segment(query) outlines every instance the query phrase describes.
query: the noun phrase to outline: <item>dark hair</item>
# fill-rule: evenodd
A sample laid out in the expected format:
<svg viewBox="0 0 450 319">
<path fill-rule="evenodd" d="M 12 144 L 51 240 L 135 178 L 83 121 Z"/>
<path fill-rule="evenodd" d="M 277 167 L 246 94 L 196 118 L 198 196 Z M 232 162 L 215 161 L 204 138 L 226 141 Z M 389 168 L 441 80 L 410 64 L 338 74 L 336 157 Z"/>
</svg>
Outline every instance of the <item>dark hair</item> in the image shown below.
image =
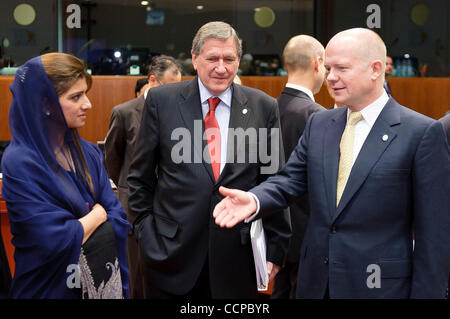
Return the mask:
<svg viewBox="0 0 450 319">
<path fill-rule="evenodd" d="M 148 83 L 148 78 L 140 78 L 142 79 L 138 79 L 136 83 L 135 90 L 135 94 L 139 93 L 142 87 Z"/>
<path fill-rule="evenodd" d="M 153 58 L 149 68 L 148 76 L 153 75 L 155 76 L 158 81 L 163 77 L 165 72 L 170 69 L 172 70 L 174 74 L 182 73 L 182 68 L 181 64 L 172 57 L 171 56 L 163 55 L 159 55 L 161 56 L 156 56 Z"/>
</svg>

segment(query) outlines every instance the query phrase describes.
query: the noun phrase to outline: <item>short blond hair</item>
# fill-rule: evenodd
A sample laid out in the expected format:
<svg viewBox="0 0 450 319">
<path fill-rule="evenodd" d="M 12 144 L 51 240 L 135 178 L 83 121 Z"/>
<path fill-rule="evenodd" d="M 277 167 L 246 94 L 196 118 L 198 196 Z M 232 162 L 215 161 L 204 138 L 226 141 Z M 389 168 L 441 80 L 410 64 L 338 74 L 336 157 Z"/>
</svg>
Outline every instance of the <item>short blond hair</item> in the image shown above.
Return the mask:
<svg viewBox="0 0 450 319">
<path fill-rule="evenodd" d="M 320 56 L 323 60 L 325 50 L 323 46 L 319 41 L 312 37 L 307 35 L 298 35 L 291 38 L 286 45 L 283 51 L 283 61 L 285 66 L 287 70 L 295 70 L 299 69 L 303 70 L 307 70 L 315 57 Z"/>
</svg>

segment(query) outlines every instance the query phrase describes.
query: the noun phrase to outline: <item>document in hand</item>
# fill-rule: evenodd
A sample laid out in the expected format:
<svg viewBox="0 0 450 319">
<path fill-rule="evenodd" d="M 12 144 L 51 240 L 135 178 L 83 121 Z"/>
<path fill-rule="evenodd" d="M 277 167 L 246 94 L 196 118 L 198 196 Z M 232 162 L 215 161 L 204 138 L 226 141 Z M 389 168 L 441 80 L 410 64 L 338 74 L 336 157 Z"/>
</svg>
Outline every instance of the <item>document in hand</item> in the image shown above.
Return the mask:
<svg viewBox="0 0 450 319">
<path fill-rule="evenodd" d="M 263 220 L 259 219 L 252 222 L 250 233 L 251 240 L 256 272 L 257 286 L 258 291 L 267 291 L 269 282 L 267 267 L 266 258 L 266 244 L 264 230 L 262 221 Z"/>
</svg>

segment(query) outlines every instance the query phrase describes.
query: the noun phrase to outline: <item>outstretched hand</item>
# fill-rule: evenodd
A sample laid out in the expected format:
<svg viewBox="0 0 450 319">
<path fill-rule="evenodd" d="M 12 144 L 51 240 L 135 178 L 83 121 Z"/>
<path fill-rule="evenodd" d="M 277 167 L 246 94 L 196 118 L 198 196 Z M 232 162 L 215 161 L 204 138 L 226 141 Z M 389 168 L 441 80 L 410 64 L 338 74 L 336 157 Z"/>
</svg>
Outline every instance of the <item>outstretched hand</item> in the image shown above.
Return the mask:
<svg viewBox="0 0 450 319">
<path fill-rule="evenodd" d="M 213 216 L 217 225 L 224 227 L 231 228 L 251 215 L 256 211 L 257 205 L 255 200 L 252 195 L 247 192 L 235 189 L 229 189 L 222 186 L 219 188 L 219 192 L 226 197 L 216 205 L 213 212 Z"/>
</svg>

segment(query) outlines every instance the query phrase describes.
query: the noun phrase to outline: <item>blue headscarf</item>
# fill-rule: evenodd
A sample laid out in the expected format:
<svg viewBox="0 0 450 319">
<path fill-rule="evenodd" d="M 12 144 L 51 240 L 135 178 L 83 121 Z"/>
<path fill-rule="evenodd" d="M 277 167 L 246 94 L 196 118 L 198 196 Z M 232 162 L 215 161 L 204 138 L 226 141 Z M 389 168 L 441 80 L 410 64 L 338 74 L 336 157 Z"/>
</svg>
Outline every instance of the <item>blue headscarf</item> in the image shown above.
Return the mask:
<svg viewBox="0 0 450 319">
<path fill-rule="evenodd" d="M 77 131 L 68 128 L 57 95 L 43 67 L 40 57 L 34 57 L 18 69 L 14 81 L 10 87 L 13 97 L 9 115 L 10 126 L 13 137 L 3 156 L 2 162 L 3 178 L 2 195 L 6 201 L 13 237 L 12 242 L 15 247 L 15 271 L 10 294 L 14 298 L 80 298 L 80 291 L 67 286 L 74 269 L 68 266 L 78 264 L 84 231 L 78 219 L 87 214 L 97 202 L 107 210 L 107 218 L 115 230 L 119 262 L 121 273 L 124 296 L 129 297 L 126 243 L 130 225 L 126 220 L 126 215 L 111 188 L 108 177 L 103 165 L 103 158 L 101 152 L 95 145 L 80 138 Z M 56 161 L 55 150 L 62 145 L 70 152 L 71 171 L 67 171 Z M 84 169 L 83 158 L 91 176 L 94 192 L 90 191 Z M 80 140 L 82 155 L 77 149 L 75 141 Z"/>
</svg>

